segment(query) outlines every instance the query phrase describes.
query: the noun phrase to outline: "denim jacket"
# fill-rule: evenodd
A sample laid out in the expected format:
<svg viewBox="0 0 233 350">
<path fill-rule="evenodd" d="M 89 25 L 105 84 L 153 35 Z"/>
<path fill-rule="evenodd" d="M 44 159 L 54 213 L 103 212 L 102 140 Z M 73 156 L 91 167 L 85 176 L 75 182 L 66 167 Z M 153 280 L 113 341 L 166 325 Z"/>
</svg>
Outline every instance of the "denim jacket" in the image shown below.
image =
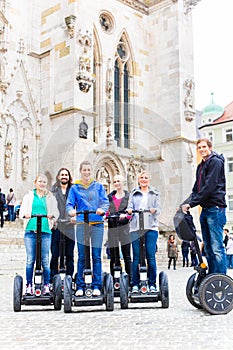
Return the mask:
<svg viewBox="0 0 233 350">
<path fill-rule="evenodd" d="M 148 213 L 144 213 L 144 229 L 149 230 L 158 230 L 159 222 L 159 216 L 161 211 L 160 198 L 160 192 L 155 189 L 151 187 L 149 187 L 149 191 L 147 194 L 147 203 L 146 207 L 142 208 L 141 207 L 140 205 L 143 197 L 143 195 L 140 188 L 137 188 L 133 190 L 132 191 L 129 198 L 128 208 L 130 208 L 133 210 L 139 210 L 141 209 L 148 210 L 155 207 L 156 211 L 154 214 Z M 139 226 L 138 213 L 135 213 L 132 218 L 130 222 L 130 232 L 139 230 Z"/>
</svg>

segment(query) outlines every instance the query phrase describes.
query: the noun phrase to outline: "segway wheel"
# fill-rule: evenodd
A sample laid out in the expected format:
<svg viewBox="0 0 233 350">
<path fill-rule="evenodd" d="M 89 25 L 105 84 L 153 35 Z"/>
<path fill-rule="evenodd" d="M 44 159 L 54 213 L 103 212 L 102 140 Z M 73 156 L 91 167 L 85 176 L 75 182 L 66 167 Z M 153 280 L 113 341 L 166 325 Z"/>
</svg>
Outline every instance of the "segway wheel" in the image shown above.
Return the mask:
<svg viewBox="0 0 233 350">
<path fill-rule="evenodd" d="M 23 282 L 23 278 L 21 276 L 17 275 L 14 279 L 13 296 L 13 308 L 15 312 L 17 312 L 21 311 L 21 304 L 22 296 Z"/>
<path fill-rule="evenodd" d="M 72 311 L 72 280 L 71 276 L 67 275 L 64 279 L 64 313 L 71 313 Z"/>
<path fill-rule="evenodd" d="M 120 277 L 120 301 L 121 309 L 128 309 L 128 293 L 129 281 L 128 274 L 124 273 L 122 273 Z"/>
<path fill-rule="evenodd" d="M 228 276 L 224 274 L 220 274 L 214 273 L 216 274 L 211 274 L 205 277 L 201 283 L 199 289 L 199 295 L 200 301 L 204 309 L 211 314 L 216 315 L 226 314 L 230 312 L 233 308 L 233 280 Z"/>
<path fill-rule="evenodd" d="M 189 278 L 187 282 L 186 289 L 186 294 L 187 298 L 191 305 L 197 308 L 198 309 L 202 309 L 202 307 L 201 303 L 196 302 L 194 298 L 194 294 L 196 293 L 197 295 L 197 291 L 195 291 L 195 286 L 196 278 L 198 274 L 194 273 Z"/>
<path fill-rule="evenodd" d="M 113 311 L 114 309 L 114 294 L 113 279 L 111 274 L 107 273 L 105 276 L 104 283 L 104 290 L 105 298 L 106 310 L 109 311 Z"/>
<path fill-rule="evenodd" d="M 54 309 L 57 310 L 61 310 L 62 302 L 62 285 L 61 276 L 58 274 L 54 276 L 53 281 L 53 295 Z"/>
<path fill-rule="evenodd" d="M 168 282 L 168 278 L 166 273 L 162 271 L 161 273 L 160 271 L 159 278 L 160 295 L 160 299 L 162 304 L 162 308 L 169 308 L 169 291 Z"/>
</svg>

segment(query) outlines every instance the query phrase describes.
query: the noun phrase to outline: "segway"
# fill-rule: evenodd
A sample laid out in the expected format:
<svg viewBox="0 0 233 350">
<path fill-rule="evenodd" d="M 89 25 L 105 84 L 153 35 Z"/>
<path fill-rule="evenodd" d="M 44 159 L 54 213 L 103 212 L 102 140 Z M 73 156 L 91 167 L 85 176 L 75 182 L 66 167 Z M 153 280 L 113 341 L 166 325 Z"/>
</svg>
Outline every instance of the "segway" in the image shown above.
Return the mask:
<svg viewBox="0 0 233 350">
<path fill-rule="evenodd" d="M 129 299 L 131 303 L 140 303 L 157 302 L 161 300 L 162 308 L 169 308 L 169 291 L 167 274 L 163 270 L 159 274 L 159 289 L 152 293 L 149 292 L 148 278 L 147 273 L 146 256 L 145 239 L 144 218 L 144 213 L 151 211 L 147 210 L 133 210 L 133 213 L 138 213 L 139 217 L 139 229 L 140 251 L 140 258 L 139 273 L 140 277 L 139 288 L 139 292 L 133 294 L 131 290 L 129 294 Z"/>
<path fill-rule="evenodd" d="M 21 311 L 21 305 L 49 305 L 54 304 L 54 310 L 60 310 L 62 302 L 61 287 L 61 279 L 58 274 L 54 280 L 54 286 L 53 293 L 43 294 L 44 285 L 43 276 L 43 270 L 41 264 L 41 242 L 42 222 L 42 218 L 47 217 L 47 215 L 36 214 L 31 216 L 31 218 L 36 217 L 37 219 L 36 245 L 36 265 L 34 275 L 34 294 L 32 295 L 23 294 L 23 279 L 21 275 L 16 275 L 14 279 L 13 296 L 13 307 L 15 312 Z"/>
<path fill-rule="evenodd" d="M 114 297 L 120 297 L 120 301 L 121 309 L 127 309 L 128 307 L 128 302 L 129 282 L 129 278 L 128 274 L 124 271 L 122 271 L 122 268 L 120 260 L 119 233 L 119 217 L 121 213 L 117 212 L 118 213 L 113 213 L 108 215 L 108 219 L 109 218 L 113 219 L 114 223 L 114 229 L 116 229 L 116 235 L 115 232 L 112 238 L 112 243 L 113 247 L 111 247 L 111 251 L 114 255 L 113 280 L 114 292 Z"/>
<path fill-rule="evenodd" d="M 85 210 L 83 211 L 79 211 L 75 214 L 84 214 L 84 233 L 85 265 L 83 273 L 85 285 L 84 290 L 84 296 L 76 296 L 75 293 L 76 288 L 72 289 L 72 279 L 70 275 L 65 276 L 64 281 L 64 312 L 68 313 L 72 312 L 72 306 L 96 306 L 105 304 L 107 311 L 113 311 L 114 307 L 114 294 L 113 281 L 112 277 L 110 273 L 103 273 L 102 278 L 102 288 L 100 296 L 93 296 L 92 281 L 92 272 L 90 258 L 90 243 L 89 220 L 89 214 L 93 214 L 97 212 Z"/>
<path fill-rule="evenodd" d="M 66 267 L 66 241 L 65 234 L 62 232 L 65 232 L 65 225 L 69 224 L 71 223 L 69 219 L 58 219 L 57 221 L 60 234 L 59 247 L 59 259 L 58 274 L 54 275 L 53 280 L 53 286 L 52 291 L 54 287 L 56 289 L 57 280 L 59 280 L 59 277 L 56 276 L 60 275 L 61 283 L 62 297 L 63 299 L 64 293 L 64 279 L 66 275 L 67 270 Z"/>
<path fill-rule="evenodd" d="M 177 235 L 181 240 L 194 241 L 195 246 L 198 258 L 198 265 L 194 267 L 196 273 L 192 274 L 188 280 L 186 287 L 186 296 L 191 305 L 199 309 L 203 309 L 211 314 L 216 315 L 227 314 L 233 309 L 233 280 L 228 275 L 217 273 L 207 274 L 207 268 L 206 264 L 203 260 L 197 238 L 195 225 L 194 225 L 192 216 L 189 212 L 185 213 L 180 208 L 174 216 L 174 224 Z"/>
</svg>

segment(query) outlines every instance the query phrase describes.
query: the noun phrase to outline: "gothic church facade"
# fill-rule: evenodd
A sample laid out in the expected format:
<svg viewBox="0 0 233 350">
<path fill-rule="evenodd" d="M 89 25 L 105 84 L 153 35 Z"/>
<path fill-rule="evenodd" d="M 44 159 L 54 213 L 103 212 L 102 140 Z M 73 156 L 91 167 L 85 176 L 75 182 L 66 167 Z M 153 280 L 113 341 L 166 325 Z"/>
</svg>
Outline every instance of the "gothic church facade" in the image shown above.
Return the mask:
<svg viewBox="0 0 233 350">
<path fill-rule="evenodd" d="M 197 3 L 190 0 L 51 0 L 11 1 L 0 0 L 0 7 L 0 139 L 0 171 L 1 187 L 4 192 L 13 187 L 19 200 L 33 185 L 33 180 L 38 173 L 45 173 L 52 185 L 59 167 L 67 166 L 76 180 L 79 176 L 79 163 L 86 158 L 92 162 L 95 177 L 102 182 L 108 191 L 112 190 L 112 179 L 115 174 L 120 173 L 126 178 L 126 186 L 129 190 L 137 185 L 137 174 L 145 168 L 153 175 L 151 184 L 161 192 L 162 198 L 161 227 L 172 228 L 172 217 L 177 206 L 190 192 L 196 165 L 195 152 L 196 129 L 195 120 L 192 30 L 192 7 Z"/>
</svg>

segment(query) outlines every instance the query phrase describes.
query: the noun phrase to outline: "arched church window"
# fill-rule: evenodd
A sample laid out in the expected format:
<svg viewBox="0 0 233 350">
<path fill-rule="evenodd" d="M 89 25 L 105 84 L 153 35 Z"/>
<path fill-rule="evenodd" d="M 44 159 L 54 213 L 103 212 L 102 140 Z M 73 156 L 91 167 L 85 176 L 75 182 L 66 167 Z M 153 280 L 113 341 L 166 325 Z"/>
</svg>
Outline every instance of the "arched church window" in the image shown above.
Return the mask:
<svg viewBox="0 0 233 350">
<path fill-rule="evenodd" d="M 130 143 L 129 112 L 129 73 L 128 66 L 129 56 L 129 52 L 127 44 L 124 41 L 122 37 L 116 49 L 114 71 L 114 137 L 119 147 L 130 148 Z"/>
</svg>

